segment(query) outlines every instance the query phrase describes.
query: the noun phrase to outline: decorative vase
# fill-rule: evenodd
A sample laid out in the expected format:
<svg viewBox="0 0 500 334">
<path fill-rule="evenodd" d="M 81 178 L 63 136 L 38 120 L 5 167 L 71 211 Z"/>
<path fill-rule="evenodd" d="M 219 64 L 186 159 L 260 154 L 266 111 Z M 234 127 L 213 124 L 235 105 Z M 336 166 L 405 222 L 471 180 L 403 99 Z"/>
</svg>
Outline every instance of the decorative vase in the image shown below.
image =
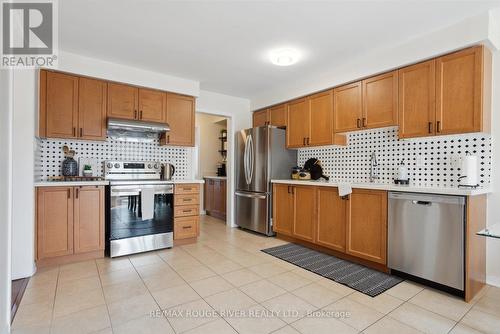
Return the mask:
<svg viewBox="0 0 500 334">
<path fill-rule="evenodd" d="M 68 157 L 63 161 L 62 166 L 62 172 L 63 176 L 78 176 L 78 165 L 76 161 L 72 157 Z"/>
<path fill-rule="evenodd" d="M 83 170 L 83 176 L 88 177 L 92 177 L 93 175 L 93 174 L 92 170 Z"/>
</svg>

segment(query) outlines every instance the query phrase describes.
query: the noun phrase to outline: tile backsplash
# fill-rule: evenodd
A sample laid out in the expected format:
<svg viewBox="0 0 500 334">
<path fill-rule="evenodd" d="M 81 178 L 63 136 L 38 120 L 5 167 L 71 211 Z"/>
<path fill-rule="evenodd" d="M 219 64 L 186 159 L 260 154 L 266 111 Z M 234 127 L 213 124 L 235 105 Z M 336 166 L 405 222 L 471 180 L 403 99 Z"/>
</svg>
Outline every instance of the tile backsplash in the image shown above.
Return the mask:
<svg viewBox="0 0 500 334">
<path fill-rule="evenodd" d="M 490 183 L 491 165 L 491 138 L 489 134 L 479 133 L 398 140 L 398 127 L 376 129 L 353 132 L 348 134 L 348 145 L 344 147 L 338 146 L 332 146 L 300 149 L 298 153 L 298 163 L 301 167 L 308 158 L 315 157 L 321 161 L 325 173 L 332 179 L 353 182 L 369 182 L 370 168 L 370 156 L 372 152 L 376 152 L 379 164 L 378 171 L 380 179 L 376 182 L 392 183 L 396 175 L 399 162 L 404 159 L 405 163 L 409 170 L 411 182 L 414 186 L 445 187 L 457 187 L 461 169 L 452 164 L 451 158 L 455 156 L 463 156 L 468 152 L 478 157 L 480 180 L 481 186 L 486 186 Z"/>
<path fill-rule="evenodd" d="M 160 146 L 158 140 L 150 142 L 136 142 L 124 141 L 108 138 L 105 142 L 61 139 L 37 139 L 35 145 L 35 181 L 41 181 L 45 180 L 50 176 L 57 176 L 61 175 L 61 166 L 64 159 L 64 154 L 62 148 L 65 144 L 76 152 L 75 158 L 80 164 L 81 171 L 83 164 L 89 164 L 93 166 L 94 172 L 94 176 L 103 176 L 103 161 L 109 160 L 159 161 L 172 163 L 175 167 L 176 171 L 173 177 L 174 180 L 191 179 L 194 175 L 192 170 L 193 148 Z"/>
</svg>

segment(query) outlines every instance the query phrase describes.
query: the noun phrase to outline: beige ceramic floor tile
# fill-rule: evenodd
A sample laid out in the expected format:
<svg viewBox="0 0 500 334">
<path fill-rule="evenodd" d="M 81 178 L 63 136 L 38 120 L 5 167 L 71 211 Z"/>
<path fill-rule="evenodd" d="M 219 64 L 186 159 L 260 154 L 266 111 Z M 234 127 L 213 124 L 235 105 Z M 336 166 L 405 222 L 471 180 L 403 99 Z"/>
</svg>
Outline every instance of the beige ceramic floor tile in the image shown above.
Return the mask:
<svg viewBox="0 0 500 334">
<path fill-rule="evenodd" d="M 237 333 L 226 321 L 222 319 L 217 319 L 219 320 L 212 321 L 206 324 L 200 326 L 194 329 L 190 330 L 184 333 L 191 334 L 208 334 L 212 333 L 223 334 L 237 334 Z"/>
<path fill-rule="evenodd" d="M 391 295 L 393 295 L 392 296 L 406 301 L 415 296 L 415 295 L 423 290 L 423 286 L 417 284 L 409 281 L 404 281 L 384 292 Z"/>
<path fill-rule="evenodd" d="M 230 260 L 225 260 L 211 264 L 207 264 L 208 267 L 215 272 L 220 275 L 225 273 L 232 272 L 238 270 L 242 268 L 242 266 Z"/>
<path fill-rule="evenodd" d="M 389 317 L 384 317 L 363 331 L 363 333 L 368 334 L 421 334 L 421 332 L 415 329 L 396 320 Z"/>
<path fill-rule="evenodd" d="M 30 278 L 29 282 L 28 283 L 27 288 L 42 287 L 44 287 L 48 285 L 51 286 L 55 287 L 56 286 L 59 273 L 59 267 L 55 267 L 55 268 L 48 270 L 50 269 L 42 270 L 38 270 L 34 276 Z"/>
<path fill-rule="evenodd" d="M 218 275 L 217 274 L 204 265 L 197 265 L 197 266 L 180 269 L 174 268 L 177 272 L 182 278 L 188 282 L 193 282 L 199 280 L 200 280 L 214 276 Z"/>
<path fill-rule="evenodd" d="M 49 284 L 51 285 L 45 285 L 33 288 L 26 289 L 24 293 L 21 301 L 21 305 L 36 304 L 54 304 L 56 286 Z"/>
<path fill-rule="evenodd" d="M 455 321 L 459 321 L 471 308 L 472 304 L 467 303 L 457 297 L 449 295 L 443 292 L 439 292 L 435 290 L 425 289 L 409 300 L 409 302 L 428 310 L 441 315 Z"/>
<path fill-rule="evenodd" d="M 99 276 L 92 276 L 90 277 L 84 278 L 76 280 L 64 282 L 60 282 L 57 286 L 57 295 L 66 294 L 72 294 L 85 291 L 95 290 L 101 288 L 101 282 Z"/>
<path fill-rule="evenodd" d="M 269 263 L 264 263 L 249 267 L 248 269 L 252 271 L 258 275 L 264 278 L 266 278 L 280 274 L 291 270 L 272 262 L 267 262 Z"/>
<path fill-rule="evenodd" d="M 245 310 L 242 316 L 224 318 L 239 334 L 265 334 L 270 333 L 285 326 L 285 322 L 269 313 L 264 307 L 258 305 Z"/>
<path fill-rule="evenodd" d="M 16 313 L 12 327 L 14 329 L 24 327 L 38 326 L 43 327 L 51 325 L 52 313 L 52 303 L 47 303 L 43 304 L 35 304 L 21 305 Z"/>
<path fill-rule="evenodd" d="M 186 283 L 179 275 L 175 274 L 170 274 L 167 276 L 160 275 L 154 276 L 150 276 L 143 278 L 143 281 L 147 287 L 151 292 L 158 291 L 173 287 L 182 285 Z"/>
<path fill-rule="evenodd" d="M 240 290 L 255 300 L 259 303 L 286 293 L 286 290 L 279 287 L 272 283 L 265 280 L 262 280 L 240 287 Z"/>
<path fill-rule="evenodd" d="M 102 305 L 94 308 L 87 309 L 61 317 L 55 317 L 51 329 L 51 334 L 65 334 L 69 333 L 82 334 L 91 333 L 110 327 L 110 322 L 106 306 Z"/>
<path fill-rule="evenodd" d="M 322 276 L 307 270 L 300 268 L 292 270 L 292 272 L 298 275 L 308 279 L 311 281 L 317 281 L 323 278 Z"/>
<path fill-rule="evenodd" d="M 143 278 L 151 276 L 165 275 L 169 275 L 175 273 L 175 271 L 167 264 L 163 262 L 160 263 L 148 264 L 147 265 L 139 266 L 136 269 L 140 276 Z"/>
<path fill-rule="evenodd" d="M 68 294 L 56 294 L 54 309 L 54 317 L 58 317 L 98 306 L 105 304 L 103 293 L 101 288 L 93 290 L 87 291 L 78 291 L 74 293 Z"/>
<path fill-rule="evenodd" d="M 10 333 L 13 334 L 50 334 L 50 326 L 31 326 L 29 327 L 19 327 L 12 329 Z"/>
<path fill-rule="evenodd" d="M 467 326 L 462 323 L 458 323 L 449 333 L 450 334 L 480 334 L 483 333 L 479 331 L 474 329 Z"/>
<path fill-rule="evenodd" d="M 158 306 L 155 301 L 149 293 L 138 296 L 108 304 L 108 308 L 113 328 L 120 325 L 127 321 L 135 319 L 141 316 L 149 314 L 158 310 Z"/>
<path fill-rule="evenodd" d="M 94 262 L 94 266 L 83 265 L 78 267 L 71 267 L 70 269 L 62 270 L 62 267 L 59 275 L 58 282 L 67 282 L 85 278 L 98 276 L 98 270 Z"/>
<path fill-rule="evenodd" d="M 152 292 L 154 298 L 162 309 L 166 309 L 200 299 L 200 296 L 187 284 L 183 284 L 174 287 Z"/>
<path fill-rule="evenodd" d="M 292 291 L 293 294 L 301 298 L 317 308 L 321 308 L 326 306 L 343 297 L 332 290 L 326 288 L 323 286 L 316 283 L 313 283 L 308 285 Z"/>
<path fill-rule="evenodd" d="M 342 322 L 337 319 L 330 317 L 307 317 L 301 319 L 295 322 L 290 325 L 303 334 L 330 334 L 334 333 L 343 334 L 354 334 L 359 332 L 357 330 Z"/>
<path fill-rule="evenodd" d="M 126 282 L 107 286 L 103 287 L 104 296 L 107 303 L 110 303 L 136 296 L 146 294 L 148 290 L 142 281 L 131 281 L 130 282 Z"/>
<path fill-rule="evenodd" d="M 310 304 L 298 297 L 290 293 L 287 293 L 282 295 L 268 300 L 262 303 L 263 306 L 269 310 L 275 312 L 279 318 L 283 320 L 288 323 L 290 323 L 304 317 L 309 313 L 317 309 L 318 308 Z"/>
<path fill-rule="evenodd" d="M 461 321 L 465 325 L 469 327 L 477 330 L 484 333 L 498 334 L 500 327 L 500 317 L 493 315 L 489 313 L 481 312 L 474 308 L 467 313 Z"/>
<path fill-rule="evenodd" d="M 99 272 L 110 272 L 125 269 L 129 269 L 134 267 L 128 258 L 128 257 L 113 258 L 113 259 L 107 257 L 105 258 L 97 259 L 96 262 Z"/>
<path fill-rule="evenodd" d="M 271 333 L 274 334 L 300 334 L 300 332 L 298 331 L 290 325 L 285 326 Z"/>
<path fill-rule="evenodd" d="M 195 328 L 212 321 L 216 320 L 219 316 L 204 300 L 200 299 L 199 300 L 180 305 L 168 310 L 167 317 L 172 327 L 177 333 L 186 331 Z"/>
<path fill-rule="evenodd" d="M 292 291 L 311 283 L 312 281 L 304 277 L 292 272 L 285 272 L 268 278 L 268 282 L 269 281 L 279 286 L 288 291 Z"/>
<path fill-rule="evenodd" d="M 390 317 L 395 319 L 425 333 L 434 334 L 448 333 L 452 329 L 456 322 L 432 312 L 426 310 L 410 303 L 406 303 L 397 308 L 389 314 Z"/>
<path fill-rule="evenodd" d="M 357 291 L 352 294 L 350 294 L 347 298 L 369 307 L 381 313 L 387 314 L 402 304 L 404 301 L 401 300 L 388 294 L 383 293 L 375 297 L 371 297 Z"/>
<path fill-rule="evenodd" d="M 134 267 L 136 267 L 153 264 L 159 264 L 163 263 L 162 259 L 154 252 L 146 252 L 148 253 L 143 253 L 129 256 L 129 260 L 130 260 Z"/>
<path fill-rule="evenodd" d="M 208 296 L 234 288 L 230 283 L 219 276 L 216 276 L 197 281 L 190 283 L 191 287 L 202 297 L 204 298 Z"/>
<path fill-rule="evenodd" d="M 209 304 L 224 317 L 226 315 L 222 314 L 227 311 L 238 310 L 246 309 L 257 304 L 256 302 L 238 289 L 232 289 L 204 298 L 207 303 Z"/>
<path fill-rule="evenodd" d="M 254 282 L 261 280 L 262 278 L 258 275 L 251 271 L 247 269 L 242 269 L 240 270 L 235 271 L 228 273 L 224 274 L 221 276 L 232 284 L 232 285 L 237 286 L 241 286 Z"/>
<path fill-rule="evenodd" d="M 102 286 L 117 284 L 125 282 L 134 281 L 138 281 L 142 280 L 134 268 L 124 268 L 126 269 L 115 270 L 117 271 L 108 272 L 104 273 L 104 272 L 100 273 L 100 278 Z"/>
<path fill-rule="evenodd" d="M 355 292 L 357 290 L 352 289 L 349 287 L 342 284 L 340 284 L 332 280 L 324 278 L 320 279 L 316 283 L 344 297 L 351 294 Z"/>
<path fill-rule="evenodd" d="M 500 315 L 500 298 L 497 299 L 495 296 L 491 295 L 484 295 L 474 306 L 474 308 L 478 311 L 485 312 L 489 313 L 493 315 Z"/>
<path fill-rule="evenodd" d="M 322 309 L 327 311 L 342 312 L 350 312 L 348 317 L 339 318 L 339 320 L 360 331 L 365 329 L 380 319 L 385 315 L 371 308 L 347 298 L 344 298 Z"/>
<path fill-rule="evenodd" d="M 153 317 L 150 315 L 146 315 L 136 319 L 128 321 L 124 323 L 113 328 L 113 334 L 126 334 L 149 333 L 157 333 L 174 334 L 174 331 L 170 325 L 167 319 L 161 315 L 157 317 Z"/>
</svg>

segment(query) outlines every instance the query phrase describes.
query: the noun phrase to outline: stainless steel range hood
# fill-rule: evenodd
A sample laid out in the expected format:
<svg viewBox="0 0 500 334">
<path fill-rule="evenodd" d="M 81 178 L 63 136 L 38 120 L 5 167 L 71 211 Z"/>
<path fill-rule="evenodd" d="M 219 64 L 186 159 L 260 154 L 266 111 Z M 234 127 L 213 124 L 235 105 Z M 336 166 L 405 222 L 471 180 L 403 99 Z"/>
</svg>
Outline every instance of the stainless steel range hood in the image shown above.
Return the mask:
<svg viewBox="0 0 500 334">
<path fill-rule="evenodd" d="M 107 131 L 108 137 L 116 139 L 134 141 L 150 141 L 158 139 L 163 134 L 171 130 L 168 124 L 134 120 L 128 120 L 112 118 L 108 118 L 107 125 Z"/>
</svg>

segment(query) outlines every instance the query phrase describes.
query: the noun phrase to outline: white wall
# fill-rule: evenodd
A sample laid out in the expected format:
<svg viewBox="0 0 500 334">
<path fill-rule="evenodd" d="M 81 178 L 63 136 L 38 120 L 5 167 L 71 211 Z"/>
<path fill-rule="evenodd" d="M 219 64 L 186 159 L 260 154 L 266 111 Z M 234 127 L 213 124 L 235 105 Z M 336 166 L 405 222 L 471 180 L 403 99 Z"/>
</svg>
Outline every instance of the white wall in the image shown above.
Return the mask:
<svg viewBox="0 0 500 334">
<path fill-rule="evenodd" d="M 12 172 L 13 194 L 13 210 L 12 243 L 12 278 L 16 279 L 30 276 L 35 272 L 34 259 L 34 233 L 35 225 L 34 220 L 35 214 L 34 210 L 35 200 L 33 169 L 34 165 L 34 141 L 35 121 L 37 106 L 37 76 L 35 70 L 14 70 L 13 79 L 13 133 L 12 137 L 13 151 L 12 162 L 14 167 Z"/>
<path fill-rule="evenodd" d="M 12 79 L 10 71 L 4 70 L 0 70 L 0 190 L 0 291 L 0 333 L 7 333 L 10 326 L 11 267 L 11 193 L 12 189 L 11 178 L 12 167 L 11 154 L 12 117 L 11 92 Z"/>
<path fill-rule="evenodd" d="M 217 166 L 223 159 L 222 155 L 218 152 L 221 148 L 221 142 L 219 138 L 221 135 L 221 130 L 228 129 L 225 121 L 225 117 L 216 116 L 198 112 L 196 115 L 196 122 L 195 126 L 199 129 L 199 135 L 201 139 L 199 144 L 198 151 L 199 158 L 198 175 L 201 178 L 205 176 L 212 176 L 217 174 Z M 221 124 L 220 121 L 224 121 L 224 124 Z"/>
<path fill-rule="evenodd" d="M 235 178 L 234 174 L 235 166 L 234 157 L 236 153 L 234 144 L 236 137 L 238 131 L 252 126 L 252 115 L 250 111 L 250 101 L 246 99 L 234 97 L 222 94 L 201 90 L 197 102 L 196 108 L 198 112 L 220 115 L 228 117 L 228 122 L 227 126 L 228 134 L 228 151 L 233 153 L 228 155 L 227 168 L 227 224 L 230 226 L 235 226 L 234 213 L 234 204 Z"/>
</svg>

